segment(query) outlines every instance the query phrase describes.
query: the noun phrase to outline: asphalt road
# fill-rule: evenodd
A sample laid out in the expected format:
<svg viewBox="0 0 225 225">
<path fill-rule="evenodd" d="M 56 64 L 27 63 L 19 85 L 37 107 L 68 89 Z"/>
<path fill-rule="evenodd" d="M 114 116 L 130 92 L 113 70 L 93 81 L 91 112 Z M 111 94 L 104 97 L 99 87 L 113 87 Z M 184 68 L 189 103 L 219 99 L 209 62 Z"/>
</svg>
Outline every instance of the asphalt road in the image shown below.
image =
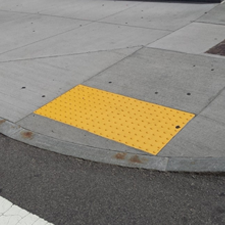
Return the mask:
<svg viewBox="0 0 225 225">
<path fill-rule="evenodd" d="M 154 224 L 167 225 L 192 225 L 221 225 L 225 224 L 225 178 L 224 174 L 197 174 L 167 173 L 127 168 L 95 163 L 53 153 L 33 147 L 10 139 L 0 134 L 0 195 L 17 205 L 57 225 L 118 225 Z"/>
</svg>

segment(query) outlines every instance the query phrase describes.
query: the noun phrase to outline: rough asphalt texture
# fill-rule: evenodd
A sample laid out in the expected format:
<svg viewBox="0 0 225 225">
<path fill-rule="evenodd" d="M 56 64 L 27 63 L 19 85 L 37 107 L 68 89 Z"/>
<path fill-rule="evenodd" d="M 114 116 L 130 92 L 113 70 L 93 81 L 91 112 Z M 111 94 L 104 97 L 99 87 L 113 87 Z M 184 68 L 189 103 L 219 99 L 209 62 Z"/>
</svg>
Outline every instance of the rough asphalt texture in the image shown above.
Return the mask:
<svg viewBox="0 0 225 225">
<path fill-rule="evenodd" d="M 110 224 L 115 225 L 128 224 L 139 225 L 146 224 L 201 225 L 223 225 L 225 222 L 225 190 L 224 185 L 225 179 L 224 174 L 213 175 L 207 174 L 181 173 L 174 173 L 150 171 L 141 169 L 132 169 L 80 160 L 69 156 L 65 156 L 36 148 L 8 138 L 0 134 L 0 194 L 14 203 L 27 210 L 57 225 L 87 225 L 85 224 L 101 225 Z"/>
</svg>

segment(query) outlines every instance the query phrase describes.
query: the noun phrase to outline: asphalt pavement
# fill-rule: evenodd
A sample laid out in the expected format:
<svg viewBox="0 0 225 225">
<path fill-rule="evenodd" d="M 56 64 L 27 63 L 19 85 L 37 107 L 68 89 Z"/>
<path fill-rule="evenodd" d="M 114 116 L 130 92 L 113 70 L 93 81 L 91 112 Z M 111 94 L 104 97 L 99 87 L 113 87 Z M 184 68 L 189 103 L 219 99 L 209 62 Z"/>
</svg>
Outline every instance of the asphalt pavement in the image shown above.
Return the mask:
<svg viewBox="0 0 225 225">
<path fill-rule="evenodd" d="M 142 169 L 128 168 L 82 160 L 70 156 L 66 156 L 37 148 L 8 138 L 0 134 L 0 195 L 19 207 L 55 225 L 84 225 L 88 224 L 97 225 L 113 224 L 111 225 L 131 224 L 135 225 L 142 224 L 157 224 L 190 225 L 194 224 L 205 225 L 220 225 L 224 224 L 225 218 L 225 192 L 224 185 L 225 179 L 224 174 L 177 173 L 152 171 Z M 23 225 L 32 223 L 18 223 Z M 47 223 L 36 223 L 39 224 L 48 224 Z"/>
</svg>

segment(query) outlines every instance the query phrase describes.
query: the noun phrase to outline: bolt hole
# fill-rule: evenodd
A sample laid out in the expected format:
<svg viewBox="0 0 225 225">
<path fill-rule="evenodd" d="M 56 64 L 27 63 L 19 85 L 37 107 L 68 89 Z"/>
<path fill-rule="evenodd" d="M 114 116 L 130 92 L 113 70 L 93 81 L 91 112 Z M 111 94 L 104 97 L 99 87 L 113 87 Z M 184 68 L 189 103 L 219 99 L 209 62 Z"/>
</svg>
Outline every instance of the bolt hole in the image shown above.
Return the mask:
<svg viewBox="0 0 225 225">
<path fill-rule="evenodd" d="M 27 87 L 23 87 L 20 89 L 25 89 Z"/>
<path fill-rule="evenodd" d="M 46 95 L 42 95 L 43 99 L 45 96 Z"/>
<path fill-rule="evenodd" d="M 188 93 L 186 94 L 190 96 L 191 94 L 192 93 Z"/>
<path fill-rule="evenodd" d="M 155 92 L 155 94 L 158 94 L 158 92 Z"/>
<path fill-rule="evenodd" d="M 178 125 L 174 128 L 179 129 L 181 127 Z"/>
</svg>

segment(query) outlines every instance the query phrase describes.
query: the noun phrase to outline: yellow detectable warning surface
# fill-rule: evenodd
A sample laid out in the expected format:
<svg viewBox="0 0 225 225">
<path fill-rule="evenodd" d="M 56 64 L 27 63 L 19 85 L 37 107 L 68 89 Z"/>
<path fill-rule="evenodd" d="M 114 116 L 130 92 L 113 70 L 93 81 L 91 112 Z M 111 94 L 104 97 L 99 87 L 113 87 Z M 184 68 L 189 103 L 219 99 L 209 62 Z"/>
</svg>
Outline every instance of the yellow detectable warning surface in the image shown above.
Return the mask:
<svg viewBox="0 0 225 225">
<path fill-rule="evenodd" d="M 34 113 L 51 119 L 60 122 L 88 131 L 95 134 L 124 144 L 147 152 L 155 155 L 181 130 L 194 116 L 194 114 L 189 113 L 166 107 L 131 98 L 82 85 L 78 85 L 69 91 L 35 111 Z"/>
</svg>

